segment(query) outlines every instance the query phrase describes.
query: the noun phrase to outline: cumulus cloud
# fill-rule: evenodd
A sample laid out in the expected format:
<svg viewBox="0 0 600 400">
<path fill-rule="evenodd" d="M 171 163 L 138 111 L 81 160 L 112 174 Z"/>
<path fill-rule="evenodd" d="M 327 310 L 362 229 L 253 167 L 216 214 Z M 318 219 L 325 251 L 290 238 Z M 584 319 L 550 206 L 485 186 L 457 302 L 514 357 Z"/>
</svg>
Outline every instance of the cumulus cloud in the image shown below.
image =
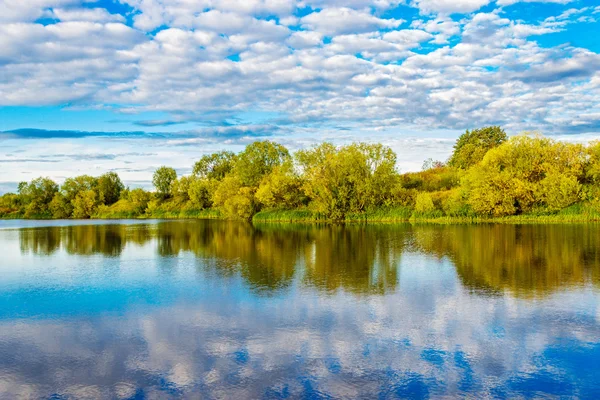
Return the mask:
<svg viewBox="0 0 600 400">
<path fill-rule="evenodd" d="M 502 6 L 511 5 L 519 3 L 548 3 L 563 4 L 567 4 L 572 2 L 575 0 L 497 0 L 497 4 Z"/>
<path fill-rule="evenodd" d="M 54 8 L 49 11 L 48 16 L 63 21 L 80 21 L 103 22 L 125 22 L 125 16 L 118 14 L 110 14 L 107 10 L 102 8 L 86 9 L 74 9 Z"/>
<path fill-rule="evenodd" d="M 441 13 L 446 14 L 463 13 L 467 13 L 479 10 L 482 7 L 490 3 L 492 0 L 414 0 L 414 4 L 424 13 Z"/>
<path fill-rule="evenodd" d="M 321 11 L 312 13 L 302 18 L 301 22 L 304 27 L 330 36 L 338 34 L 359 33 L 373 31 L 379 29 L 386 29 L 397 28 L 405 21 L 401 19 L 384 19 L 376 17 L 366 10 L 355 10 L 350 8 L 342 7 L 340 8 L 327 8 Z"/>
</svg>

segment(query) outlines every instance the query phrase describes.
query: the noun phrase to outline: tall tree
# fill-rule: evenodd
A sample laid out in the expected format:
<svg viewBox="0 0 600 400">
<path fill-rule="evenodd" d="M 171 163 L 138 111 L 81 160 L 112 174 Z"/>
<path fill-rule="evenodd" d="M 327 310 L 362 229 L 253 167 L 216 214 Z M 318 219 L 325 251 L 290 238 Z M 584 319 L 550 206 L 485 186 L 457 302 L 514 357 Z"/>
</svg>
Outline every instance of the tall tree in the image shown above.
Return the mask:
<svg viewBox="0 0 600 400">
<path fill-rule="evenodd" d="M 114 172 L 108 172 L 98 178 L 97 188 L 100 201 L 107 205 L 111 205 L 119 200 L 121 193 L 121 191 L 125 188 L 121 180 L 118 175 Z"/>
<path fill-rule="evenodd" d="M 153 184 L 156 189 L 158 194 L 164 198 L 170 197 L 171 193 L 171 188 L 173 183 L 177 178 L 177 174 L 174 168 L 166 167 L 166 166 L 162 166 L 156 170 L 153 176 Z"/>
<path fill-rule="evenodd" d="M 462 169 L 468 169 L 482 160 L 487 152 L 491 149 L 498 146 L 507 140 L 507 136 L 504 130 L 498 126 L 491 126 L 464 132 L 459 138 L 454 146 L 454 150 L 449 162 L 451 166 Z"/>
<path fill-rule="evenodd" d="M 270 141 L 257 141 L 247 146 L 245 150 L 238 156 L 233 172 L 240 178 L 241 182 L 244 186 L 249 186 L 256 187 L 265 175 L 269 174 L 276 167 L 282 165 L 285 161 L 290 159 L 289 151 L 283 146 L 277 143 Z"/>
<path fill-rule="evenodd" d="M 222 180 L 232 169 L 235 163 L 237 157 L 233 152 L 227 151 L 223 151 L 204 156 L 197 162 L 196 162 L 193 168 L 193 175 L 203 179 L 211 179 Z"/>
</svg>

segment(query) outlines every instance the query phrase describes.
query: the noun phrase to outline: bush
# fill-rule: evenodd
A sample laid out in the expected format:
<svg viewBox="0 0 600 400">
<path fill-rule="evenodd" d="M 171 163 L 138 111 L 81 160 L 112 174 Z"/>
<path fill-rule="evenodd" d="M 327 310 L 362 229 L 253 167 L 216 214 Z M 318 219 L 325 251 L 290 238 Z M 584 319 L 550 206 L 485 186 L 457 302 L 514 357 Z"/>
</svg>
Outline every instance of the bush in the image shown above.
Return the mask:
<svg viewBox="0 0 600 400">
<path fill-rule="evenodd" d="M 429 193 L 419 193 L 416 198 L 415 209 L 415 213 L 423 215 L 433 212 L 435 208 L 432 197 Z"/>
</svg>

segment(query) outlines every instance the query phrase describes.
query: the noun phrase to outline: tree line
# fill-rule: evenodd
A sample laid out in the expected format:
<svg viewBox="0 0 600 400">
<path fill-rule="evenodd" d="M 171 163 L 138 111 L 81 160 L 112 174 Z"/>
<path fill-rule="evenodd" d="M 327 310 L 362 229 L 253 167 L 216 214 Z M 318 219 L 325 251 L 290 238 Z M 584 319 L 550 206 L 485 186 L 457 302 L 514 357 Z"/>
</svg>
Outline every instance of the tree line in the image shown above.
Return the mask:
<svg viewBox="0 0 600 400">
<path fill-rule="evenodd" d="M 19 184 L 17 193 L 9 193 L 0 197 L 0 216 L 6 218 L 108 218 L 202 216 L 248 219 L 264 210 L 304 210 L 330 220 L 343 220 L 349 216 L 380 210 L 401 210 L 406 217 L 498 217 L 523 214 L 553 214 L 566 211 L 579 212 L 584 209 L 600 214 L 600 142 L 585 144 L 560 142 L 534 134 L 523 134 L 509 138 L 499 126 L 468 130 L 457 140 L 451 157 L 446 162 L 427 160 L 421 172 L 401 173 L 396 169 L 397 155 L 384 144 L 356 143 L 341 146 L 325 143 L 292 154 L 282 145 L 268 140 L 254 142 L 239 153 L 224 151 L 202 156 L 195 164 L 191 175 L 179 177 L 173 168 L 162 166 L 155 171 L 153 178 L 154 191 L 126 188 L 116 173 L 112 172 L 96 177 L 85 175 L 66 179 L 62 185 L 43 177 Z"/>
</svg>

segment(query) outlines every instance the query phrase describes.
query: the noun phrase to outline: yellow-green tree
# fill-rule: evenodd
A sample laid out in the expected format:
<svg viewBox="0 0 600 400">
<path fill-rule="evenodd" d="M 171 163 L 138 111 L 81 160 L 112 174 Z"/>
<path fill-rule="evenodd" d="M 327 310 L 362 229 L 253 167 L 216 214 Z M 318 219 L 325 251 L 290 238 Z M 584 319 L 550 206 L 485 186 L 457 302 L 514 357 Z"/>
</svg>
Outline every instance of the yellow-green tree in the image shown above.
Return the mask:
<svg viewBox="0 0 600 400">
<path fill-rule="evenodd" d="M 214 205 L 221 209 L 226 216 L 237 218 L 250 219 L 256 211 L 256 203 L 254 197 L 254 189 L 250 187 L 244 186 L 241 180 L 238 176 L 232 175 L 224 178 L 217 187 L 213 197 Z"/>
<path fill-rule="evenodd" d="M 415 211 L 419 214 L 425 214 L 433 212 L 435 208 L 431 195 L 427 192 L 423 192 L 418 194 L 416 198 Z"/>
<path fill-rule="evenodd" d="M 48 178 L 41 177 L 31 181 L 30 183 L 24 183 L 19 184 L 19 193 L 22 202 L 25 206 L 25 218 L 40 217 L 50 217 L 49 206 L 54 196 L 58 191 L 58 186 L 55 182 Z"/>
<path fill-rule="evenodd" d="M 79 192 L 75 198 L 72 202 L 73 206 L 73 217 L 80 219 L 86 219 L 91 217 L 94 213 L 99 204 L 99 200 L 96 191 L 92 190 L 84 190 L 86 191 Z"/>
<path fill-rule="evenodd" d="M 188 190 L 188 196 L 193 205 L 201 209 L 210 208 L 213 204 L 212 200 L 216 189 L 219 183 L 216 179 L 204 179 L 196 178 L 191 181 Z"/>
<path fill-rule="evenodd" d="M 296 157 L 304 173 L 304 192 L 311 200 L 312 207 L 317 211 L 321 212 L 334 219 L 342 219 L 349 212 L 360 212 L 372 207 L 384 204 L 386 199 L 390 198 L 397 182 L 398 176 L 395 168 L 396 156 L 391 149 L 380 144 L 357 143 L 337 148 L 332 143 L 324 143 L 314 148 L 297 152 Z"/>
<path fill-rule="evenodd" d="M 513 215 L 538 209 L 549 211 L 556 211 L 577 202 L 581 185 L 579 181 L 582 177 L 586 160 L 585 148 L 581 145 L 558 142 L 538 136 L 520 135 L 489 151 L 481 162 L 468 173 L 463 181 L 463 186 L 467 193 L 469 204 L 477 214 L 495 216 Z"/>
<path fill-rule="evenodd" d="M 68 202 L 72 202 L 79 193 L 88 190 L 95 190 L 98 182 L 97 178 L 87 175 L 81 175 L 76 177 L 71 178 L 67 178 L 61 187 L 62 192 Z"/>
<path fill-rule="evenodd" d="M 143 213 L 146 209 L 152 197 L 151 193 L 148 192 L 140 188 L 136 188 L 129 192 L 129 200 L 132 204 L 134 206 L 134 210 L 138 213 Z"/>
<path fill-rule="evenodd" d="M 272 172 L 264 177 L 261 182 L 256 193 L 256 200 L 263 205 L 267 207 L 276 208 L 292 209 L 302 205 L 305 198 L 302 189 L 302 180 L 295 172 L 290 160 L 282 165 L 274 168 Z"/>
<path fill-rule="evenodd" d="M 63 194 L 58 191 L 54 196 L 52 200 L 49 205 L 49 209 L 52 214 L 52 217 L 56 219 L 65 219 L 70 217 L 72 213 L 73 207 L 71 203 L 67 201 L 67 200 Z"/>
</svg>

